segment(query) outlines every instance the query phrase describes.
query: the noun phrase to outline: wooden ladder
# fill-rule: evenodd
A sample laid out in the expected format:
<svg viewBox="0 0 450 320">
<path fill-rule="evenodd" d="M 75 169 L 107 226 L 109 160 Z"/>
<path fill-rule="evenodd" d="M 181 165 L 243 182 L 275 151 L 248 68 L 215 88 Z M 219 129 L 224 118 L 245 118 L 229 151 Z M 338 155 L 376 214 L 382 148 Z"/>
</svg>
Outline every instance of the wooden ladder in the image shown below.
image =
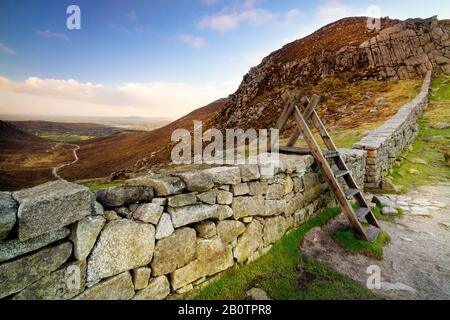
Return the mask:
<svg viewBox="0 0 450 320">
<path fill-rule="evenodd" d="M 290 139 L 287 146 L 279 146 L 280 153 L 299 154 L 312 154 L 315 159 L 317 164 L 323 173 L 336 199 L 347 218 L 351 226 L 360 238 L 373 243 L 377 238 L 381 230 L 381 227 L 353 178 L 351 173 L 336 147 L 315 109 L 316 109 L 320 102 L 320 97 L 314 94 L 310 100 L 305 97 L 301 98 L 299 91 L 288 92 L 283 95 L 286 105 L 277 123 L 280 134 L 285 127 L 290 116 L 293 115 L 297 128 L 294 134 Z M 327 150 L 322 150 L 316 140 L 313 133 L 310 129 L 308 123 L 315 127 L 323 140 Z M 309 148 L 309 149 L 293 147 L 302 134 Z M 348 187 L 347 191 L 343 189 L 337 179 L 342 177 Z M 348 200 L 354 198 L 359 207 L 355 210 Z M 364 227 L 361 222 L 369 223 L 369 227 Z M 328 161 L 333 162 L 332 166 Z"/>
</svg>

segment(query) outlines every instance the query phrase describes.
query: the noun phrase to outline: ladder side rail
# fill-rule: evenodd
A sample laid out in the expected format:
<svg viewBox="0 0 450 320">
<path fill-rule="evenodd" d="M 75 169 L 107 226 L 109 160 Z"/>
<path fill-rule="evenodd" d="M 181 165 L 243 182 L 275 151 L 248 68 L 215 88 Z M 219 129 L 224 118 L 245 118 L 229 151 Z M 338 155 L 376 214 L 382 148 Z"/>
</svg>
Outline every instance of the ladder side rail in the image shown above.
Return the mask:
<svg viewBox="0 0 450 320">
<path fill-rule="evenodd" d="M 315 159 L 322 171 L 329 184 L 330 188 L 343 210 L 343 211 L 354 230 L 357 230 L 364 239 L 368 240 L 363 228 L 356 216 L 351 205 L 346 198 L 345 194 L 336 178 L 328 162 L 323 155 L 321 150 L 301 113 L 295 105 L 294 112 L 295 121 L 302 132 L 305 139 L 310 148 Z"/>
</svg>

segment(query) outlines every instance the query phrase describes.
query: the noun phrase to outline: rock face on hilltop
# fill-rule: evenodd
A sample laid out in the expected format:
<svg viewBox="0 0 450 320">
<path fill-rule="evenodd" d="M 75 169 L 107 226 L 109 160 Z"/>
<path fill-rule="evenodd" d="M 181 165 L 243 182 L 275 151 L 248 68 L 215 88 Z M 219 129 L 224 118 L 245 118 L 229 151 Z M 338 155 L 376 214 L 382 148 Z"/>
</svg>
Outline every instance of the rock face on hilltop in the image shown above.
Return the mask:
<svg viewBox="0 0 450 320">
<path fill-rule="evenodd" d="M 383 80 L 404 79 L 423 79 L 428 71 L 432 70 L 436 73 L 450 73 L 450 20 L 440 21 L 435 17 L 428 19 L 410 19 L 405 21 L 382 19 L 380 31 L 370 30 L 366 27 L 367 18 L 347 18 L 331 24 L 302 39 L 293 42 L 264 58 L 261 64 L 253 68 L 245 75 L 239 88 L 229 99 L 225 106 L 211 122 L 224 128 L 240 127 L 245 128 L 258 128 L 267 127 L 274 124 L 277 118 L 272 115 L 281 113 L 283 106 L 281 93 L 288 88 L 303 88 L 309 95 L 308 88 L 310 84 L 328 76 L 338 76 L 344 73 L 351 74 L 352 80 L 371 79 Z"/>
</svg>

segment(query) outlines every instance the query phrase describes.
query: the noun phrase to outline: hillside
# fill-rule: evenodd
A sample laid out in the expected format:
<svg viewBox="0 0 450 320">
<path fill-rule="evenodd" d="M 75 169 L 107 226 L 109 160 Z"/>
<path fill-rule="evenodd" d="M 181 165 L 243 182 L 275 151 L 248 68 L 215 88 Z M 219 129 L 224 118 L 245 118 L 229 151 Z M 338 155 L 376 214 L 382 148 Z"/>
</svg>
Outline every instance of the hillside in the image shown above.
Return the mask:
<svg viewBox="0 0 450 320">
<path fill-rule="evenodd" d="M 107 136 L 122 131 L 121 129 L 93 123 L 73 123 L 61 122 L 39 121 L 10 121 L 11 124 L 20 129 L 27 132 L 50 140 L 66 142 L 73 141 L 85 140 L 93 138 Z"/>
<path fill-rule="evenodd" d="M 116 176 L 120 176 L 122 169 L 129 167 L 140 169 L 144 165 L 148 166 L 152 164 L 164 163 L 170 158 L 171 142 L 171 133 L 178 128 L 184 128 L 189 129 L 193 127 L 193 120 L 206 121 L 212 118 L 225 104 L 228 99 L 221 99 L 196 110 L 166 126 L 149 132 L 121 132 L 107 137 L 80 142 L 81 149 L 78 152 L 80 159 L 78 163 L 62 170 L 61 175 L 68 179 L 75 180 L 96 177 L 108 176 L 112 173 L 117 171 Z"/>
<path fill-rule="evenodd" d="M 6 122 L 0 120 L 0 190 L 12 190 L 20 188 L 33 186 L 53 179 L 52 168 L 71 159 L 71 147 L 55 143 L 25 132 Z"/>
</svg>

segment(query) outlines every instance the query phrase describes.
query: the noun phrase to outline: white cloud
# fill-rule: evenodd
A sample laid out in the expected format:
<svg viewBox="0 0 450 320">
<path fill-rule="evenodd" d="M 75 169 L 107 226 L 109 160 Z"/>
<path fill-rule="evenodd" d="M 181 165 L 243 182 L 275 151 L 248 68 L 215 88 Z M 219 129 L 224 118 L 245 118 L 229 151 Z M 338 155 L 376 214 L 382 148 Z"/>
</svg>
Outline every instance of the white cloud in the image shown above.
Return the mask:
<svg viewBox="0 0 450 320">
<path fill-rule="evenodd" d="M 205 43 L 204 39 L 200 37 L 192 36 L 194 35 L 184 34 L 179 34 L 177 37 L 180 41 L 194 48 L 198 49 L 203 47 Z"/>
<path fill-rule="evenodd" d="M 201 0 L 202 2 L 208 5 L 212 5 L 216 4 L 219 0 Z"/>
<path fill-rule="evenodd" d="M 345 17 L 352 16 L 353 12 L 352 7 L 346 4 L 339 0 L 330 0 L 325 3 L 317 7 L 316 14 L 317 18 L 328 22 L 337 20 Z"/>
<path fill-rule="evenodd" d="M 255 26 L 260 26 L 274 19 L 274 15 L 270 11 L 255 7 L 258 1 L 259 0 L 242 0 L 237 2 L 233 5 L 224 7 L 221 11 L 215 14 L 203 17 L 198 23 L 198 27 L 203 30 L 208 29 L 220 32 L 224 32 L 236 29 L 240 24 L 245 23 Z"/>
<path fill-rule="evenodd" d="M 103 115 L 118 116 L 133 115 L 137 116 L 158 117 L 162 116 L 175 118 L 184 115 L 193 110 L 220 98 L 225 97 L 237 88 L 238 82 L 207 83 L 196 86 L 184 83 L 159 82 L 141 83 L 125 83 L 116 87 L 106 86 L 101 84 L 83 83 L 73 79 L 62 80 L 58 79 L 44 79 L 36 77 L 30 77 L 23 82 L 15 82 L 0 76 L 0 113 L 9 113 L 32 114 L 82 115 L 99 116 Z"/>
<path fill-rule="evenodd" d="M 11 48 L 4 44 L 0 42 L 0 52 L 2 52 L 7 54 L 11 54 L 11 55 L 15 54 L 15 51 Z"/>
<path fill-rule="evenodd" d="M 285 13 L 283 18 L 281 22 L 281 25 L 287 27 L 298 24 L 300 20 L 302 20 L 305 16 L 303 12 L 301 10 L 297 9 L 293 9 L 289 10 Z"/>
<path fill-rule="evenodd" d="M 36 34 L 42 37 L 48 38 L 52 38 L 65 41 L 68 41 L 69 39 L 67 35 L 60 33 L 53 32 L 47 29 L 48 30 L 38 30 L 40 29 L 36 30 Z"/>
<path fill-rule="evenodd" d="M 205 17 L 198 23 L 198 27 L 203 30 L 206 29 L 211 29 L 216 31 L 223 32 L 229 31 L 235 29 L 242 23 L 248 23 L 255 26 L 259 26 L 265 24 L 273 19 L 273 15 L 269 11 L 262 9 L 249 9 L 239 12 L 225 12 Z"/>
</svg>

